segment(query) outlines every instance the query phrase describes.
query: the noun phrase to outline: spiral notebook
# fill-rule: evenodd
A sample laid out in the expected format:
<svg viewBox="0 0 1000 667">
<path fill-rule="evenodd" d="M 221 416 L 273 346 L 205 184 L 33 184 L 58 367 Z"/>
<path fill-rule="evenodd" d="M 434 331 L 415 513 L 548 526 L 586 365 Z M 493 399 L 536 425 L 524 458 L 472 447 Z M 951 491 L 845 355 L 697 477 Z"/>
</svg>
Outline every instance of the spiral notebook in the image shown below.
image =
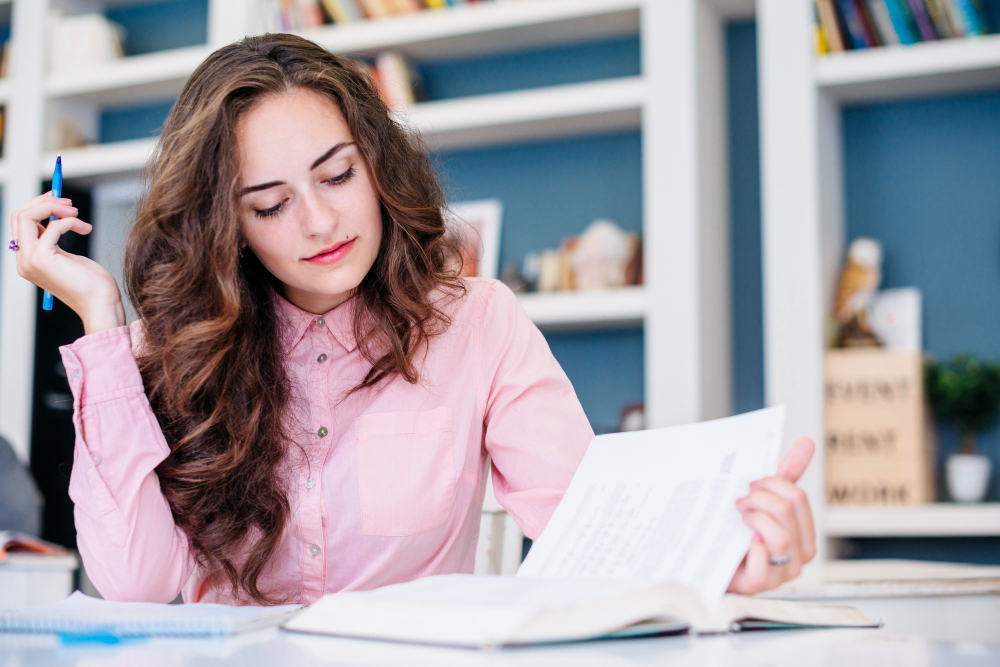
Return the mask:
<svg viewBox="0 0 1000 667">
<path fill-rule="evenodd" d="M 211 603 L 171 604 L 136 602 L 116 602 L 94 598 L 77 591 L 61 602 L 19 611 L 0 611 L 0 632 L 49 633 L 72 635 L 109 635 L 117 637 L 162 636 L 206 637 L 238 634 L 281 623 L 302 609 L 302 605 L 288 605 L 267 607 L 247 606 L 231 606 Z"/>
</svg>

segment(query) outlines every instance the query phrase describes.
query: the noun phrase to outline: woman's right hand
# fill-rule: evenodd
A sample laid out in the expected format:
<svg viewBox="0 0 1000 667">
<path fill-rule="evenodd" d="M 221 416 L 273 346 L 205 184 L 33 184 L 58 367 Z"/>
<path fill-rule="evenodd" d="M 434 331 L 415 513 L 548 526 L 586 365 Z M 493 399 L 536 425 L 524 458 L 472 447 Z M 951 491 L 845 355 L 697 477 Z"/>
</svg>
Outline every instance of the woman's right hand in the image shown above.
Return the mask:
<svg viewBox="0 0 1000 667">
<path fill-rule="evenodd" d="M 54 197 L 47 193 L 37 197 L 11 215 L 12 238 L 16 239 L 19 247 L 15 254 L 18 274 L 43 289 L 47 290 L 82 317 L 86 334 L 125 325 L 125 316 L 120 292 L 114 277 L 104 267 L 87 257 L 69 253 L 56 245 L 60 236 L 69 231 L 87 235 L 93 230 L 92 225 L 77 218 L 78 210 L 72 206 L 70 199 Z M 51 216 L 59 218 L 44 226 L 39 223 Z"/>
</svg>

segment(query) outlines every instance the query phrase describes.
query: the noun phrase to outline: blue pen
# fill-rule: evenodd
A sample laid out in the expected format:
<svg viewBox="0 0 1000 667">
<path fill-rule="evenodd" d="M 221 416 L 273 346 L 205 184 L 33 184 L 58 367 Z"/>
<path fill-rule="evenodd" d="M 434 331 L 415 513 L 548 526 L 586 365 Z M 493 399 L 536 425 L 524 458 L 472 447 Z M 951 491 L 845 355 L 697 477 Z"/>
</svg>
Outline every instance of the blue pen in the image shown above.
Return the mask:
<svg viewBox="0 0 1000 667">
<path fill-rule="evenodd" d="M 63 179 L 61 154 L 58 154 L 52 180 L 52 193 L 55 198 L 61 198 Z M 53 296 L 49 291 L 45 290 L 43 296 L 43 310 L 50 311 L 53 309 Z M 51 216 L 49 220 L 50 223 L 58 219 L 56 216 Z"/>
</svg>

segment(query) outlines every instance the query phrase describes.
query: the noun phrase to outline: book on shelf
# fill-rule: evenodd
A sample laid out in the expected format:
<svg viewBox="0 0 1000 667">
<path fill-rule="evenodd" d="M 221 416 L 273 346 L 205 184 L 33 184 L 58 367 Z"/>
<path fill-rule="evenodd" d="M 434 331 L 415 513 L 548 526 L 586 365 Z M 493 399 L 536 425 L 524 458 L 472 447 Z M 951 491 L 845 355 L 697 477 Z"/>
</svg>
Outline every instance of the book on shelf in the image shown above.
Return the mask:
<svg viewBox="0 0 1000 667">
<path fill-rule="evenodd" d="M 749 481 L 775 473 L 785 410 L 779 407 L 694 425 L 595 436 L 559 505 L 515 576 L 439 575 L 369 591 L 328 594 L 282 626 L 290 631 L 481 648 L 685 632 L 710 633 L 777 627 L 874 627 L 879 625 L 852 607 L 811 605 L 724 593 L 750 545 L 752 531 L 742 523 L 734 501 L 748 490 Z"/>
<path fill-rule="evenodd" d="M 10 61 L 10 47 L 11 41 L 8 40 L 3 43 L 2 50 L 0 53 L 0 78 L 5 78 L 9 75 Z"/>
<path fill-rule="evenodd" d="M 378 54 L 372 63 L 363 60 L 359 61 L 367 67 L 376 84 L 383 99 L 391 109 L 401 109 L 429 98 L 419 69 L 415 62 L 399 51 L 386 51 Z"/>
<path fill-rule="evenodd" d="M 978 36 L 992 31 L 980 0 L 814 0 L 817 32 L 817 53 L 822 53 L 896 45 L 908 45 L 927 41 Z"/>
<path fill-rule="evenodd" d="M 64 547 L 32 536 L 18 531 L 5 530 L 0 532 L 0 561 L 6 559 L 9 553 L 29 553 L 41 555 L 63 556 L 69 553 Z"/>
<path fill-rule="evenodd" d="M 500 1 L 496 0 L 258 0 L 257 13 L 258 32 L 289 32 L 318 27 L 330 23 L 340 25 L 399 15 L 416 13 L 426 10 L 440 10 L 461 5 Z"/>
</svg>

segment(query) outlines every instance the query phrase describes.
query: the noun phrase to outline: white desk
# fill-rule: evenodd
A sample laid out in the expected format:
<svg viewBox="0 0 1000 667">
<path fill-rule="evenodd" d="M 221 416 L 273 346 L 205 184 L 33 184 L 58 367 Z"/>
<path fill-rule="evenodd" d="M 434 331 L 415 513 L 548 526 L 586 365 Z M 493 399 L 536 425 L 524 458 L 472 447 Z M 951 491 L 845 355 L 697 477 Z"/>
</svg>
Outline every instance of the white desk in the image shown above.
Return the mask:
<svg viewBox="0 0 1000 667">
<path fill-rule="evenodd" d="M 250 667 L 275 665 L 301 667 L 317 665 L 429 665 L 443 667 L 471 665 L 545 667 L 568 665 L 575 667 L 630 665 L 726 666 L 851 667 L 881 666 L 922 667 L 977 665 L 1000 665 L 1000 595 L 982 595 L 935 598 L 905 598 L 850 601 L 871 615 L 886 617 L 887 626 L 878 630 L 798 630 L 759 632 L 709 637 L 672 637 L 594 642 L 538 648 L 508 650 L 492 653 L 291 634 L 273 629 L 238 637 L 218 640 L 147 640 L 113 646 L 95 645 L 64 646 L 52 635 L 0 635 L 0 667 L 42 667 L 74 665 L 80 667 L 192 667 L 227 664 Z"/>
</svg>

